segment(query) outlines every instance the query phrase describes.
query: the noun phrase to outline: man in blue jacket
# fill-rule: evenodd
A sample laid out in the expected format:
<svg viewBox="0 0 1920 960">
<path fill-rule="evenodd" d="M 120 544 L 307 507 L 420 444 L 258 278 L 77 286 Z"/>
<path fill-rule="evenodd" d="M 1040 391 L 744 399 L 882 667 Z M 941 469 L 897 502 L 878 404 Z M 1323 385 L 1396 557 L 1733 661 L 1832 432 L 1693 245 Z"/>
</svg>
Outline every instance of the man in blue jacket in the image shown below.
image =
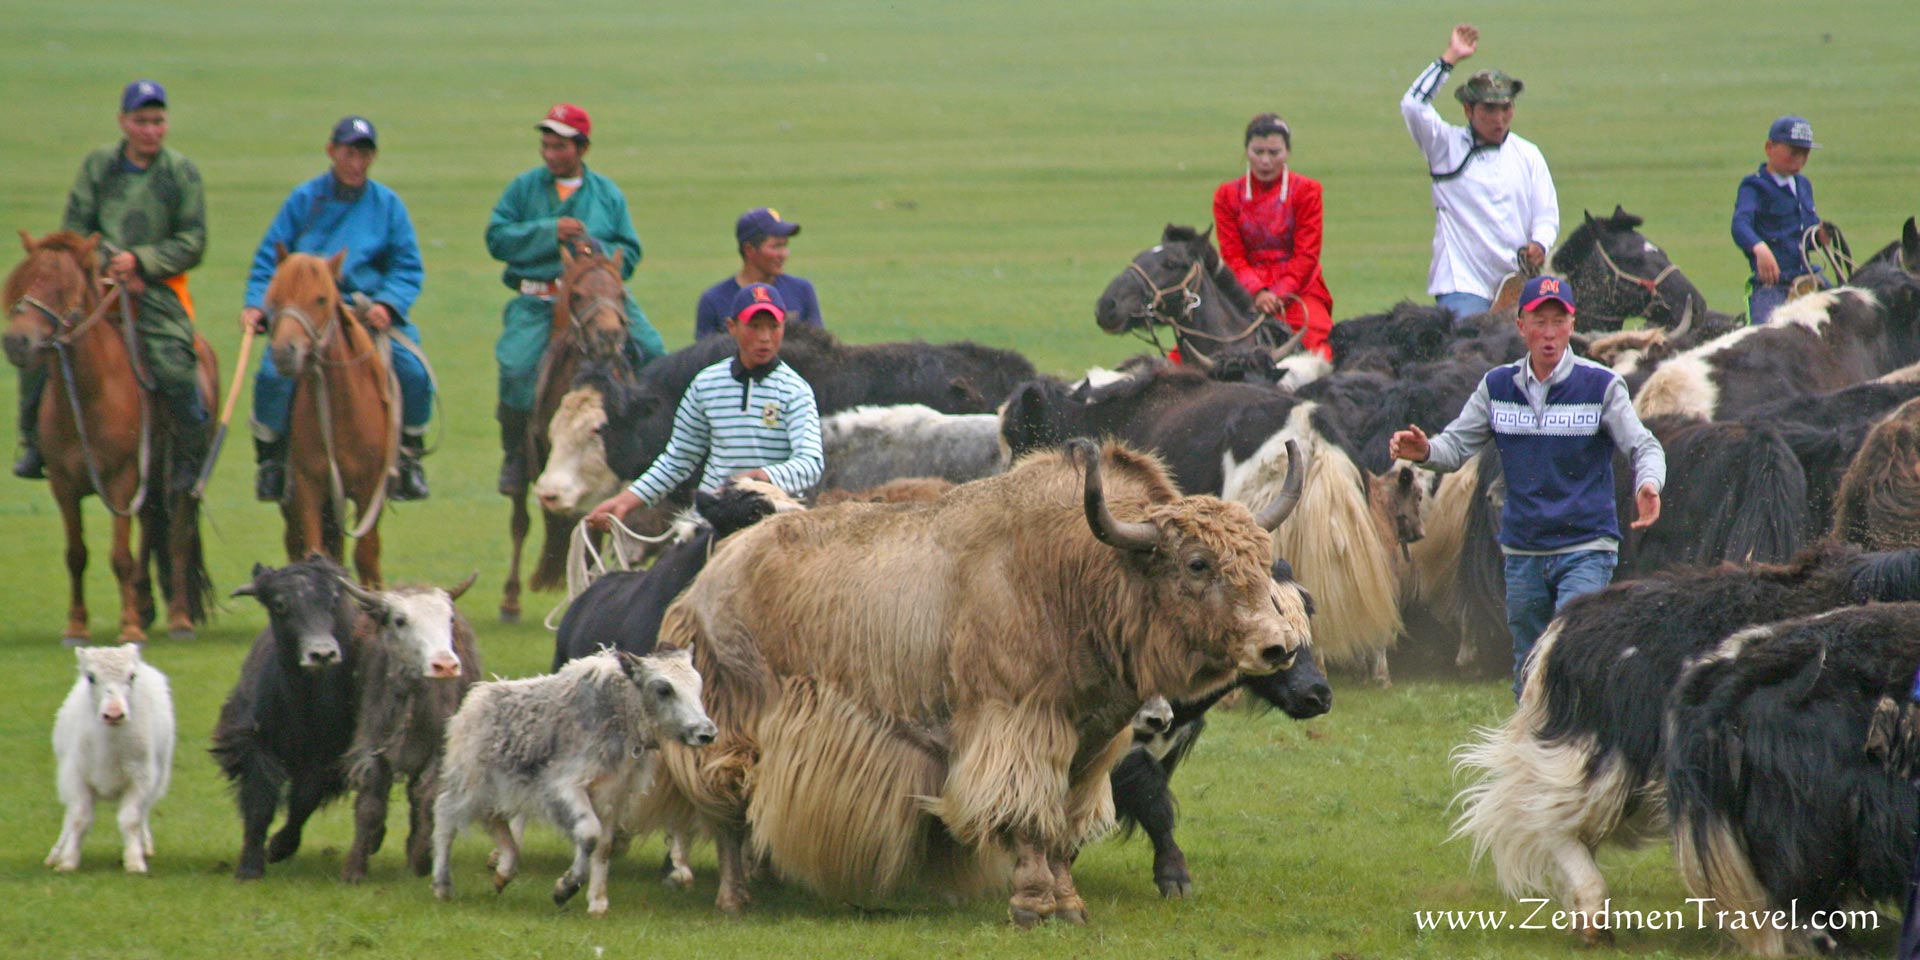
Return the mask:
<svg viewBox="0 0 1920 960">
<path fill-rule="evenodd" d="M 697 304 L 695 340 L 725 334 L 732 319 L 729 308 L 742 289 L 757 283 L 770 285 L 779 291 L 788 308 L 785 323 L 802 323 L 824 328 L 816 290 L 809 280 L 784 272 L 790 239 L 800 233 L 801 225 L 783 219 L 776 209 L 761 207 L 746 212 L 736 221 L 736 246 L 742 265 L 739 272 L 704 291 Z"/>
<path fill-rule="evenodd" d="M 1457 418 L 1431 440 L 1415 425 L 1391 436 L 1390 455 L 1421 463 L 1440 473 L 1456 470 L 1491 441 L 1499 448 L 1507 490 L 1498 537 L 1505 560 L 1506 613 L 1514 644 L 1514 694 L 1519 698 L 1527 656 L 1555 613 L 1573 598 L 1600 590 L 1610 583 L 1621 537 L 1616 515 L 1612 459 L 1615 448 L 1630 455 L 1635 481 L 1637 517 L 1631 528 L 1644 529 L 1657 520 L 1666 472 L 1663 447 L 1637 418 L 1623 380 L 1607 366 L 1574 356 L 1568 349 L 1575 309 L 1572 288 L 1563 278 L 1543 274 L 1525 282 L 1516 323 L 1529 351 L 1527 357 L 1489 370 Z"/>
<path fill-rule="evenodd" d="M 1802 241 L 1807 231 L 1820 225 L 1810 182 L 1801 172 L 1812 150 L 1817 148 L 1810 125 L 1804 118 L 1790 115 L 1778 118 L 1770 127 L 1765 148 L 1766 162 L 1753 174 L 1747 175 L 1739 185 L 1731 235 L 1751 264 L 1749 319 L 1752 324 L 1766 323 L 1775 309 L 1785 302 L 1797 279 L 1810 276 L 1821 288 L 1827 285 L 1818 268 L 1807 261 Z"/>
<path fill-rule="evenodd" d="M 332 169 L 296 187 L 270 225 L 257 250 L 248 278 L 242 322 L 264 333 L 269 320 L 263 308 L 265 293 L 278 264 L 277 248 L 325 257 L 346 251 L 339 284 L 344 297 L 359 296 L 369 303 L 361 318 L 375 330 L 397 335 L 391 357 L 402 394 L 402 430 L 399 468 L 388 492 L 393 500 L 418 500 L 429 494 L 420 459 L 432 406 L 432 384 L 420 357 L 397 341 L 400 336 L 417 348 L 421 336 L 408 317 L 422 286 L 423 269 L 416 236 L 404 203 L 390 188 L 369 179 L 369 170 L 377 155 L 377 134 L 365 117 L 347 116 L 336 124 L 326 150 Z M 284 493 L 286 435 L 295 382 L 274 367 L 270 351 L 263 351 L 252 398 L 257 461 L 256 498 L 276 502 Z"/>
</svg>

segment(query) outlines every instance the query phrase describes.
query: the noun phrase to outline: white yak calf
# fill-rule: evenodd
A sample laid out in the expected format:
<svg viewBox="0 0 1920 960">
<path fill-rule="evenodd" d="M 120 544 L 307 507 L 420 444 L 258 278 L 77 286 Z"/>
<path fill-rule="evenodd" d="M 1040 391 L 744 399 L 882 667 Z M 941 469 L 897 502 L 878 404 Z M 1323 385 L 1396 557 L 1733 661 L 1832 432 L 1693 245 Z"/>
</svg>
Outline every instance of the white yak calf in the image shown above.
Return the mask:
<svg viewBox="0 0 1920 960">
<path fill-rule="evenodd" d="M 62 873 L 78 869 L 84 837 L 91 826 L 96 802 L 119 800 L 118 825 L 124 841 L 123 866 L 128 873 L 145 873 L 153 848 L 149 819 L 152 806 L 165 794 L 170 777 L 175 736 L 175 719 L 166 676 L 141 660 L 138 644 L 76 649 L 80 676 L 58 712 L 52 737 L 58 772 L 58 792 L 66 808 L 63 830 L 44 862 Z"/>
<path fill-rule="evenodd" d="M 701 706 L 701 680 L 688 649 L 638 656 L 611 650 L 575 660 L 549 676 L 477 684 L 449 723 L 440 792 L 435 806 L 433 890 L 441 900 L 453 896 L 449 852 L 452 840 L 466 823 L 485 822 L 496 842 L 495 890 L 503 889 L 517 872 L 519 849 L 510 823 L 517 817 L 540 816 L 552 821 L 574 841 L 575 859 L 552 890 L 555 904 L 565 904 L 587 879 L 590 915 L 601 916 L 607 911 L 606 881 L 609 860 L 628 808 L 650 784 L 662 738 L 697 747 L 712 742 L 717 730 Z"/>
</svg>

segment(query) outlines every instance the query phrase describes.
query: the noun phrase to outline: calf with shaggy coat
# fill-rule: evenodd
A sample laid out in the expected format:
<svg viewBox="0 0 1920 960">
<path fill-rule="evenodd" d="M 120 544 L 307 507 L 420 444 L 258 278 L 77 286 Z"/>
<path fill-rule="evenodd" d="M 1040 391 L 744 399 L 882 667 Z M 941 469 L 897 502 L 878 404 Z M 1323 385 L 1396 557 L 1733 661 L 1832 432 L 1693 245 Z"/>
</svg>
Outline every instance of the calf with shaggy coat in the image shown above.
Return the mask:
<svg viewBox="0 0 1920 960">
<path fill-rule="evenodd" d="M 62 831 L 44 862 L 62 873 L 78 869 L 83 840 L 91 825 L 96 803 L 119 800 L 118 824 L 123 840 L 123 866 L 128 873 L 145 873 L 154 850 L 149 821 L 152 808 L 168 789 L 176 723 L 166 675 L 142 660 L 137 643 L 113 647 L 76 649 L 79 677 L 57 714 L 53 735 L 60 798 L 67 808 Z"/>
<path fill-rule="evenodd" d="M 943 414 L 921 404 L 890 406 L 862 406 L 826 417 L 821 424 L 825 469 L 818 490 L 864 490 L 901 478 L 930 477 L 961 483 L 1003 472 L 1006 464 L 999 433 L 999 418 L 993 414 Z"/>
<path fill-rule="evenodd" d="M 305 823 L 321 805 L 345 792 L 347 785 L 343 758 L 353 740 L 358 702 L 352 673 L 358 666 L 361 643 L 356 631 L 356 612 L 343 586 L 345 570 L 319 555 L 276 570 L 256 563 L 252 580 L 233 591 L 235 596 L 252 596 L 268 610 L 270 625 L 254 640 L 235 686 L 222 707 L 210 748 L 223 773 L 237 786 L 244 840 L 234 875 L 241 880 L 259 879 L 266 863 L 289 859 L 299 848 Z M 267 833 L 285 789 L 288 795 L 287 821 L 267 845 Z"/>
<path fill-rule="evenodd" d="M 558 673 L 528 679 L 477 684 L 448 726 L 445 768 L 436 805 L 433 888 L 440 900 L 453 896 L 449 848 L 459 829 L 476 819 L 485 822 L 496 842 L 495 890 L 503 889 L 517 873 L 519 848 L 510 823 L 515 817 L 538 816 L 552 820 L 573 842 L 576 857 L 552 890 L 555 904 L 564 904 L 587 883 L 590 915 L 603 916 L 608 908 L 606 883 L 609 859 L 631 803 L 650 783 L 660 743 L 668 740 L 696 748 L 712 741 L 716 729 L 701 706 L 701 681 L 687 649 L 638 657 L 610 650 L 569 663 Z"/>
<path fill-rule="evenodd" d="M 389 791 L 397 774 L 408 778 L 409 831 L 406 845 L 407 863 L 417 876 L 425 876 L 431 864 L 432 811 L 447 722 L 481 673 L 473 629 L 452 605 L 475 581 L 472 576 L 449 591 L 434 587 L 371 592 L 343 580 L 343 586 L 367 614 L 358 624 L 357 642 L 362 652 L 357 669 L 359 707 L 354 736 L 345 760 L 349 784 L 356 792 L 354 841 L 342 865 L 342 880 L 352 883 L 365 879 L 368 858 L 380 848 L 385 836 Z"/>
<path fill-rule="evenodd" d="M 1550 875 L 1571 902 L 1568 908 L 1598 917 L 1609 894 L 1592 852 L 1611 837 L 1643 831 L 1659 805 L 1664 752 L 1660 711 L 1688 659 L 1707 652 L 1736 630 L 1874 600 L 1920 601 L 1920 551 L 1865 555 L 1845 544 L 1823 543 L 1785 565 L 1756 564 L 1674 572 L 1622 583 L 1570 603 L 1544 634 L 1528 664 L 1518 708 L 1502 726 L 1478 730 L 1478 740 L 1457 750 L 1458 765 L 1473 772 L 1476 781 L 1460 793 L 1463 809 L 1453 835 L 1471 837 L 1476 858 L 1491 853 L 1501 886 L 1512 897 L 1543 888 Z M 1580 933 L 1590 943 L 1610 938 L 1609 931 L 1589 924 Z"/>
</svg>

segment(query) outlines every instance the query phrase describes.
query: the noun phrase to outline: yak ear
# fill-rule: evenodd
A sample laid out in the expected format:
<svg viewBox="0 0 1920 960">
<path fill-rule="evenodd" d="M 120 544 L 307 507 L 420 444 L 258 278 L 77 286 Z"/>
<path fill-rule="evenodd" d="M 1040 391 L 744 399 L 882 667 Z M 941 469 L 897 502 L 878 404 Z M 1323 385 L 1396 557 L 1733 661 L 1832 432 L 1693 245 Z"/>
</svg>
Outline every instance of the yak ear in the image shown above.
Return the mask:
<svg viewBox="0 0 1920 960">
<path fill-rule="evenodd" d="M 623 650 L 615 650 L 614 653 L 623 673 L 635 684 L 643 683 L 651 673 L 643 662 L 641 658 Z"/>
<path fill-rule="evenodd" d="M 275 252 L 275 258 L 276 265 L 285 261 L 289 257 L 289 252 L 284 242 L 276 241 L 274 246 Z"/>
<path fill-rule="evenodd" d="M 466 578 L 454 587 L 447 590 L 448 595 L 450 600 L 456 601 L 472 587 L 477 580 L 479 571 L 475 570 Z"/>
<path fill-rule="evenodd" d="M 272 572 L 271 568 L 262 563 L 256 562 L 253 566 L 251 573 L 251 579 L 235 588 L 230 597 L 256 596 L 256 586 L 260 578 L 266 574 Z"/>
<path fill-rule="evenodd" d="M 1916 218 L 1909 216 L 1903 227 L 1900 256 L 1900 266 L 1909 274 L 1920 274 L 1920 228 L 1916 228 Z"/>
</svg>

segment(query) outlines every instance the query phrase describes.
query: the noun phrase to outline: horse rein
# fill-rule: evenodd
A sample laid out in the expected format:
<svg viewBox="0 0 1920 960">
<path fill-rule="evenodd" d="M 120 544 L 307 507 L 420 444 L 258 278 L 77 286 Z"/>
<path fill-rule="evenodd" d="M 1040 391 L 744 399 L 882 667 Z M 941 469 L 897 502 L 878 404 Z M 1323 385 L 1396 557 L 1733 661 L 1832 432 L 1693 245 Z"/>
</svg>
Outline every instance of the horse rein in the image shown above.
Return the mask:
<svg viewBox="0 0 1920 960">
<path fill-rule="evenodd" d="M 1594 245 L 1602 261 L 1617 279 L 1642 289 L 1648 295 L 1648 300 L 1643 310 L 1649 309 L 1656 303 L 1672 308 L 1658 288 L 1679 269 L 1677 265 L 1671 262 L 1654 277 L 1650 279 L 1637 276 L 1629 273 L 1620 268 L 1607 252 L 1603 238 L 1596 235 L 1594 239 Z"/>
<path fill-rule="evenodd" d="M 305 372 L 310 372 L 317 391 L 316 407 L 324 449 L 327 456 L 330 499 L 337 519 L 344 526 L 348 498 L 339 468 L 330 390 L 324 368 L 342 368 L 366 361 L 381 352 L 378 342 L 371 335 L 368 349 L 345 359 L 329 361 L 323 354 L 332 341 L 335 332 L 350 315 L 343 303 L 335 305 L 336 320 L 322 331 L 305 311 L 291 305 L 277 305 L 269 315 L 269 329 L 283 316 L 291 316 L 310 338 L 312 365 Z M 386 478 L 396 468 L 401 428 L 401 411 L 397 378 L 389 358 L 386 381 L 391 435 L 385 462 L 372 496 L 356 527 L 345 534 L 357 541 L 373 528 L 382 513 L 386 496 Z"/>
<path fill-rule="evenodd" d="M 595 315 L 602 309 L 610 309 L 621 315 L 624 326 L 626 321 L 625 316 L 624 303 L 608 296 L 595 296 L 586 302 L 585 318 L 589 318 Z M 566 285 L 565 290 L 567 315 L 572 328 L 577 331 L 588 327 L 583 313 L 575 308 L 573 294 L 575 285 Z M 581 271 L 582 275 L 595 270 L 607 272 L 624 291 L 624 283 L 615 272 L 609 263 L 594 263 L 588 270 Z"/>
<path fill-rule="evenodd" d="M 55 333 L 48 340 L 48 345 L 55 353 L 61 369 L 63 385 L 89 481 L 101 502 L 111 514 L 123 518 L 132 518 L 142 510 L 148 494 L 151 457 L 151 401 L 141 403 L 141 432 L 137 463 L 139 482 L 125 509 L 108 500 L 86 425 L 69 351 L 74 339 L 102 320 L 112 302 L 119 299 L 125 317 L 129 310 L 123 286 L 116 286 L 86 317 L 76 322 L 68 322 L 79 313 L 78 308 L 64 315 L 33 296 L 23 296 L 12 309 L 17 313 L 24 306 L 42 314 L 54 327 Z M 138 364 L 130 352 L 129 361 L 137 383 L 151 390 L 141 377 Z"/>
<path fill-rule="evenodd" d="M 1148 335 L 1140 338 L 1149 342 L 1164 356 L 1168 353 L 1158 340 L 1154 320 L 1173 328 L 1177 335 L 1202 338 L 1222 344 L 1236 343 L 1258 333 L 1271 318 L 1256 311 L 1245 328 L 1229 336 L 1222 336 L 1188 326 L 1202 301 L 1197 289 L 1202 276 L 1202 262 L 1197 258 L 1177 283 L 1164 288 L 1157 286 L 1136 259 L 1128 264 L 1129 271 L 1140 279 L 1150 292 L 1151 297 L 1141 311 L 1135 315 L 1137 319 L 1145 319 Z M 1184 292 L 1184 308 L 1178 316 L 1162 308 L 1169 295 Z M 1189 342 L 1181 345 L 1184 350 L 1192 353 L 1204 361 L 1210 360 Z M 1281 296 L 1283 304 L 1288 300 L 1304 302 L 1296 293 Z"/>
</svg>

